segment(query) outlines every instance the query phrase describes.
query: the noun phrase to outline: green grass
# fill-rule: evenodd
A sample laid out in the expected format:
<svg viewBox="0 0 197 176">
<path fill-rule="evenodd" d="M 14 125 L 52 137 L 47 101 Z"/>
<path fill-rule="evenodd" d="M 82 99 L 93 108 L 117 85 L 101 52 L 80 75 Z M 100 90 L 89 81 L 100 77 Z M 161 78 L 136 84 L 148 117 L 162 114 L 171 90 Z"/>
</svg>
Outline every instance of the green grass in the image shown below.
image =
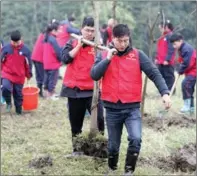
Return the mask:
<svg viewBox="0 0 197 176">
<path fill-rule="evenodd" d="M 27 112 L 20 116 L 16 116 L 14 111 L 10 114 L 3 112 L 1 116 L 1 171 L 2 175 L 40 175 L 42 170 L 48 175 L 103 175 L 107 170 L 107 163 L 105 162 L 97 161 L 89 157 L 66 158 L 65 155 L 72 153 L 70 126 L 67 113 L 66 98 L 62 98 L 56 101 L 39 99 L 39 107 L 36 111 L 28 113 Z M 195 142 L 196 138 L 196 126 L 190 128 L 180 128 L 176 126 L 172 126 L 163 132 L 157 132 L 153 129 L 147 127 L 143 127 L 143 132 L 142 147 L 140 157 L 148 158 L 165 157 L 169 156 L 171 152 L 182 146 L 191 142 Z M 145 111 L 149 113 L 156 118 L 158 111 L 163 108 L 161 98 L 151 82 L 148 82 L 148 97 L 146 101 L 146 106 Z M 160 170 L 156 166 L 154 162 L 150 165 L 140 166 L 136 168 L 136 175 L 162 175 L 168 174 L 181 175 L 189 173 L 172 173 Z M 31 159 L 47 154 L 49 154 L 53 159 L 53 166 L 40 169 L 29 168 L 28 164 Z M 121 150 L 119 162 L 119 168 L 115 174 L 120 175 L 124 172 L 124 166 L 125 156 L 128 144 L 126 131 L 124 127 L 122 138 Z M 179 80 L 176 96 L 172 97 L 173 105 L 170 112 L 166 116 L 172 117 L 177 115 L 178 112 L 182 105 L 180 86 L 181 80 Z M 85 119 L 83 130 L 88 131 L 90 122 L 88 118 Z M 62 83 L 61 79 L 58 83 L 57 90 L 59 91 Z M 32 80 L 31 83 L 34 84 L 36 80 Z"/>
</svg>

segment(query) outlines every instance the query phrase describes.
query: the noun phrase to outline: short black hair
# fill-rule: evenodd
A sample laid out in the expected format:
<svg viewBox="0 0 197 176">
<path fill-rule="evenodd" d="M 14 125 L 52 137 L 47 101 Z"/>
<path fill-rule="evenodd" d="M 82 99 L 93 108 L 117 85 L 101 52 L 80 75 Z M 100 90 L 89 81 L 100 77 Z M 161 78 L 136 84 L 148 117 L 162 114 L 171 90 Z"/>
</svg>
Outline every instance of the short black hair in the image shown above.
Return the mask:
<svg viewBox="0 0 197 176">
<path fill-rule="evenodd" d="M 172 23 L 171 24 L 170 20 L 166 20 L 165 22 L 161 22 L 160 25 L 166 27 L 168 27 L 172 32 L 174 28 L 174 27 Z"/>
<path fill-rule="evenodd" d="M 76 20 L 73 16 L 69 16 L 68 19 L 68 21 L 72 22 Z"/>
<path fill-rule="evenodd" d="M 119 37 L 128 36 L 130 37 L 130 31 L 129 27 L 125 24 L 116 24 L 118 25 L 114 26 L 113 31 L 113 35 L 114 37 L 118 37 L 119 39 Z"/>
<path fill-rule="evenodd" d="M 178 41 L 183 40 L 183 36 L 179 33 L 175 33 L 171 35 L 173 36 L 170 37 L 170 42 L 172 43 Z"/>
<path fill-rule="evenodd" d="M 102 27 L 102 29 L 106 29 L 107 28 L 107 24 L 103 24 Z"/>
<path fill-rule="evenodd" d="M 12 31 L 10 37 L 12 41 L 16 42 L 20 40 L 21 40 L 21 34 L 19 30 L 14 30 L 16 31 Z"/>
<path fill-rule="evenodd" d="M 90 16 L 89 16 L 87 17 L 86 17 L 83 19 L 82 28 L 86 26 L 93 27 L 94 27 L 94 18 Z"/>
</svg>

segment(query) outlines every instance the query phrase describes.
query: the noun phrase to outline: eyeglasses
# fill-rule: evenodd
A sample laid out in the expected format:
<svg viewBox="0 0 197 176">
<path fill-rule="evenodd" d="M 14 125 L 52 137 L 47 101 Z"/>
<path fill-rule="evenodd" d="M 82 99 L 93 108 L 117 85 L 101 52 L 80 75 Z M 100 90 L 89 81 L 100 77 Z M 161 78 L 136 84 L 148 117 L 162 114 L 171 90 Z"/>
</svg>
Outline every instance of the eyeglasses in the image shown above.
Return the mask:
<svg viewBox="0 0 197 176">
<path fill-rule="evenodd" d="M 90 30 L 92 29 L 84 29 L 85 32 L 90 33 L 94 33 L 96 31 L 94 29 Z"/>
</svg>

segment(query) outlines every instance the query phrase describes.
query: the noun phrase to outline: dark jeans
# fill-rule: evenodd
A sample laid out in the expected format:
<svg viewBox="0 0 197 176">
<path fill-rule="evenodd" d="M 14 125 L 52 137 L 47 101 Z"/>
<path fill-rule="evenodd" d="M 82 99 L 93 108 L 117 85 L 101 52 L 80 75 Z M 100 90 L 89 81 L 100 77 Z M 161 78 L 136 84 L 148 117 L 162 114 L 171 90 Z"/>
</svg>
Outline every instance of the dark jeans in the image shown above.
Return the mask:
<svg viewBox="0 0 197 176">
<path fill-rule="evenodd" d="M 13 92 L 14 103 L 15 107 L 22 107 L 23 97 L 22 93 L 23 85 L 24 84 L 16 84 L 11 82 L 10 80 L 6 79 L 3 78 L 2 81 L 2 94 L 5 100 L 8 105 L 11 105 L 11 95 Z"/>
<path fill-rule="evenodd" d="M 85 98 L 68 98 L 68 101 L 69 117 L 71 127 L 72 135 L 73 137 L 82 132 L 83 123 L 85 115 L 86 109 L 91 113 L 91 107 L 92 97 L 89 97 Z M 103 107 L 101 101 L 99 101 L 98 108 L 98 114 L 97 119 L 98 127 L 99 131 L 104 132 L 104 122 L 103 111 Z"/>
<path fill-rule="evenodd" d="M 43 63 L 38 62 L 34 61 L 33 61 L 35 68 L 36 75 L 36 79 L 38 87 L 42 86 L 44 82 L 44 70 Z"/>
<path fill-rule="evenodd" d="M 138 153 L 140 152 L 141 144 L 141 135 L 142 131 L 141 120 L 141 116 L 140 109 L 138 108 L 133 108 L 121 110 L 109 108 L 106 108 L 106 118 L 108 134 L 108 151 L 109 155 L 115 155 L 120 152 L 119 151 L 121 141 L 121 137 L 124 123 L 127 130 L 129 143 L 128 146 L 128 151 L 131 153 Z"/>
<path fill-rule="evenodd" d="M 189 98 L 193 99 L 191 101 L 191 107 L 194 107 L 194 99 L 193 95 L 195 90 L 196 78 L 196 77 L 189 75 L 187 76 L 185 76 L 184 80 L 182 82 L 182 92 L 183 98 L 184 100 Z"/>
<path fill-rule="evenodd" d="M 57 83 L 58 79 L 59 72 L 58 69 L 56 70 L 45 70 L 44 73 L 44 89 L 49 91 L 51 93 L 54 91 Z"/>
<path fill-rule="evenodd" d="M 171 90 L 171 89 L 173 85 L 175 80 L 174 71 L 174 67 L 171 65 L 158 65 L 158 68 L 165 81 L 167 85 L 169 90 Z"/>
</svg>

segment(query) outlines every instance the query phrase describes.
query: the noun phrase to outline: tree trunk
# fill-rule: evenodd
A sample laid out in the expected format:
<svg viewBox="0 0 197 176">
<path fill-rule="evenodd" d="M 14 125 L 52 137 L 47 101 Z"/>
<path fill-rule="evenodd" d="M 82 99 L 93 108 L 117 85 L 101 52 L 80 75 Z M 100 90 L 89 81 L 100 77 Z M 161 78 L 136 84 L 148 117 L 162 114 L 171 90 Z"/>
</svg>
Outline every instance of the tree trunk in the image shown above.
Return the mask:
<svg viewBox="0 0 197 176">
<path fill-rule="evenodd" d="M 36 31 L 37 34 L 41 33 L 40 32 L 38 25 L 37 14 L 37 3 L 39 2 L 35 1 L 34 4 L 34 20 Z"/>
<path fill-rule="evenodd" d="M 115 21 L 116 17 L 116 9 L 117 1 L 113 1 L 112 4 L 112 17 Z"/>
<path fill-rule="evenodd" d="M 98 81 L 95 81 L 94 83 L 94 87 L 92 103 L 91 115 L 90 132 L 90 133 L 94 135 L 98 132 L 97 117 L 97 110 L 99 95 L 99 85 Z M 95 41 L 96 43 L 100 43 L 100 39 L 99 24 L 99 2 L 97 1 L 92 1 L 93 9 L 94 13 L 95 25 L 96 32 Z M 98 52 L 96 48 L 95 49 L 95 60 L 96 58 L 97 52 Z"/>
<path fill-rule="evenodd" d="M 148 39 L 149 37 L 148 44 L 149 48 L 148 48 L 149 50 L 149 52 L 148 55 L 150 59 L 152 56 L 152 52 L 154 40 L 153 33 L 155 26 L 160 14 L 158 12 L 158 14 L 153 24 L 151 24 L 151 16 L 150 18 L 151 10 L 151 1 L 149 5 L 149 10 L 148 25 L 148 31 L 149 29 L 148 33 L 149 35 Z M 141 108 L 142 116 L 144 115 L 145 103 L 146 97 L 146 93 L 148 81 L 148 77 L 146 76 L 145 75 L 143 90 L 142 99 L 142 103 Z"/>
<path fill-rule="evenodd" d="M 51 0 L 48 2 L 49 4 L 48 17 L 48 23 L 51 22 L 51 12 L 52 4 Z"/>
</svg>

